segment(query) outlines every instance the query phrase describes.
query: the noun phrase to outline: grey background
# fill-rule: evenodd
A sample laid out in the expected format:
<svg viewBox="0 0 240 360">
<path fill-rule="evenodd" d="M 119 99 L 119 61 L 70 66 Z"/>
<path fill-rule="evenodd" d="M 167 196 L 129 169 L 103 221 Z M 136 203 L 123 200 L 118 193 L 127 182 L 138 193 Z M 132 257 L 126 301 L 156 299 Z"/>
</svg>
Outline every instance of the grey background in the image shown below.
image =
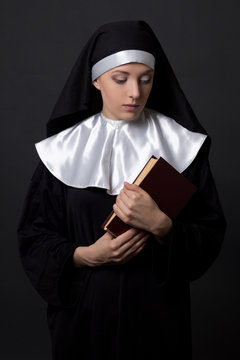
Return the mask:
<svg viewBox="0 0 240 360">
<path fill-rule="evenodd" d="M 239 1 L 181 1 L 175 0 L 138 2 L 139 0 L 119 2 L 90 0 L 86 2 L 70 0 L 14 1 L 0 2 L 1 45 L 0 68 L 1 72 L 0 91 L 1 131 L 1 239 L 0 243 L 1 257 L 1 300 L 0 357 L 4 360 L 50 359 L 50 344 L 45 314 L 46 306 L 29 283 L 20 265 L 16 236 L 16 228 L 29 181 L 38 160 L 33 144 L 45 137 L 45 124 L 69 73 L 84 43 L 96 28 L 103 23 L 116 20 L 133 19 L 143 19 L 149 23 L 158 36 L 186 95 L 200 121 L 213 139 L 210 160 L 221 200 L 228 223 L 228 232 L 219 258 L 202 278 L 191 284 L 193 344 L 194 360 L 239 359 L 240 353 L 239 344 L 239 272 L 239 237 L 238 233 L 239 181 L 239 95 Z"/>
</svg>

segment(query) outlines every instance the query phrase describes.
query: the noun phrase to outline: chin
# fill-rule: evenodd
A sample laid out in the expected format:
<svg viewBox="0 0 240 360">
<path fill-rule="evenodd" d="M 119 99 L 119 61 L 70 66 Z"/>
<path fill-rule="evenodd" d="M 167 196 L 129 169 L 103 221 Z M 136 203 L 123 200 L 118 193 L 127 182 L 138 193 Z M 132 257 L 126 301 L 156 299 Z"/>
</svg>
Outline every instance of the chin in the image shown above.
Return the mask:
<svg viewBox="0 0 240 360">
<path fill-rule="evenodd" d="M 134 119 L 139 116 L 142 111 L 143 110 L 136 112 L 125 112 L 121 117 L 121 119 L 125 120 L 129 120 Z"/>
<path fill-rule="evenodd" d="M 139 116 L 143 109 L 139 110 L 138 108 L 138 111 L 122 111 L 102 114 L 107 118 L 115 120 L 132 120 Z"/>
</svg>

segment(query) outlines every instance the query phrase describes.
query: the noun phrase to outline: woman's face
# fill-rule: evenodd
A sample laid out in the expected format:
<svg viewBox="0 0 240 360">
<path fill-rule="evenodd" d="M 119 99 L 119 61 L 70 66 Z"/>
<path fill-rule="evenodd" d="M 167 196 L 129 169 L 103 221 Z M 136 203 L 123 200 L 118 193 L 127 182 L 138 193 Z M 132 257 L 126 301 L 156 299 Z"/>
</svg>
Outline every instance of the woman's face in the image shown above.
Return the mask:
<svg viewBox="0 0 240 360">
<path fill-rule="evenodd" d="M 148 98 L 152 87 L 153 79 L 153 70 L 146 65 L 138 63 L 129 63 L 112 69 L 106 72 L 96 79 L 93 83 L 94 86 L 101 91 L 103 106 L 102 112 L 105 117 L 115 120 L 130 120 L 135 118 L 143 110 Z"/>
</svg>

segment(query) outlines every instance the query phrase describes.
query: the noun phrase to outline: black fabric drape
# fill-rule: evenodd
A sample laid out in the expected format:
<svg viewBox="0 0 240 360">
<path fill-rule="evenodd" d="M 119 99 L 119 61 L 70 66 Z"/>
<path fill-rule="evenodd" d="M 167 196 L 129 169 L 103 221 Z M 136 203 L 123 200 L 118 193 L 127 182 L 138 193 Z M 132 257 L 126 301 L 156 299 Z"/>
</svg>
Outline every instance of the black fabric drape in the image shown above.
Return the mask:
<svg viewBox="0 0 240 360">
<path fill-rule="evenodd" d="M 163 356 L 164 359 L 174 359 L 181 354 L 186 359 L 191 359 L 191 333 L 189 283 L 203 275 L 212 264 L 218 255 L 224 235 L 225 223 L 207 158 L 209 147 L 207 141 L 189 168 L 185 170 L 185 175 L 200 189 L 176 220 L 166 246 L 160 245 L 152 235 L 144 251 L 126 264 L 96 268 L 74 268 L 72 264 L 72 255 L 77 246 L 87 246 L 95 242 L 103 233 L 100 226 L 115 201 L 115 196 L 108 195 L 104 189 L 93 188 L 79 189 L 68 187 L 59 181 L 40 163 L 32 179 L 18 231 L 21 257 L 26 272 L 36 290 L 49 303 L 48 314 L 49 326 L 52 338 L 53 359 L 61 360 L 81 358 L 86 359 L 95 359 L 103 356 L 107 359 L 125 359 L 131 354 L 133 359 L 152 359 Z"/>
<path fill-rule="evenodd" d="M 93 34 L 82 50 L 68 78 L 55 106 L 47 125 L 47 135 L 50 136 L 81 121 L 86 118 L 101 111 L 102 107 L 102 101 L 98 90 L 92 85 L 91 76 L 91 71 L 92 67 L 96 62 L 105 57 L 119 51 L 131 49 L 135 49 L 147 51 L 153 54 L 156 59 L 154 80 L 152 90 L 149 98 L 146 107 L 160 112 L 172 118 L 189 130 L 204 133 L 206 132 L 198 121 L 192 109 L 183 92 L 168 60 L 158 40 L 149 25 L 143 21 L 121 21 L 103 25 L 98 29 Z"/>
</svg>

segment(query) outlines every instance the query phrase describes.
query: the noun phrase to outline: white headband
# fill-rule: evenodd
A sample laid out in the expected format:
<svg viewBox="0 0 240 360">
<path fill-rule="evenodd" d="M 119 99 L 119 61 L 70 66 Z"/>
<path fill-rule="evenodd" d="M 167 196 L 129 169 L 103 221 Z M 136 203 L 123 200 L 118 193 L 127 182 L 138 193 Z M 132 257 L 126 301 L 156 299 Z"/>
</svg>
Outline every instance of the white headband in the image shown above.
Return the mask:
<svg viewBox="0 0 240 360">
<path fill-rule="evenodd" d="M 133 62 L 142 63 L 148 66 L 154 70 L 155 60 L 154 56 L 150 53 L 145 51 L 139 50 L 125 50 L 113 54 L 106 57 L 97 62 L 92 68 L 92 81 L 93 81 L 101 75 L 107 71 L 113 68 L 124 64 Z"/>
</svg>

